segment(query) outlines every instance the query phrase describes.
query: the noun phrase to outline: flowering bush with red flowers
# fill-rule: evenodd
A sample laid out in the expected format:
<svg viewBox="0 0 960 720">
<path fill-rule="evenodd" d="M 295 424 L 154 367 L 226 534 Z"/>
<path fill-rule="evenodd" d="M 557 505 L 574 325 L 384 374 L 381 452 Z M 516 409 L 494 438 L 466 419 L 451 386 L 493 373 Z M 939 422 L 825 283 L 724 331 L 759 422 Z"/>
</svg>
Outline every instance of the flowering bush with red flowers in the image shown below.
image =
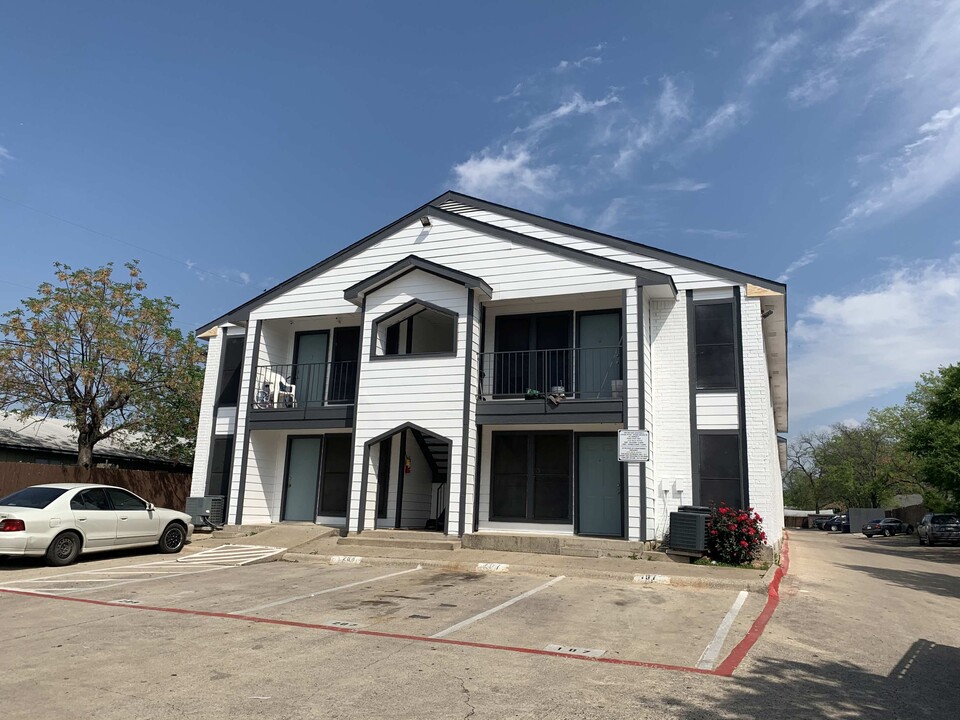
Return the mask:
<svg viewBox="0 0 960 720">
<path fill-rule="evenodd" d="M 766 535 L 762 528 L 762 518 L 751 508 L 740 510 L 727 506 L 724 502 L 717 506 L 711 505 L 711 513 L 706 523 L 707 541 L 707 553 L 712 560 L 733 565 L 748 564 L 757 559 L 761 546 L 766 542 Z"/>
</svg>

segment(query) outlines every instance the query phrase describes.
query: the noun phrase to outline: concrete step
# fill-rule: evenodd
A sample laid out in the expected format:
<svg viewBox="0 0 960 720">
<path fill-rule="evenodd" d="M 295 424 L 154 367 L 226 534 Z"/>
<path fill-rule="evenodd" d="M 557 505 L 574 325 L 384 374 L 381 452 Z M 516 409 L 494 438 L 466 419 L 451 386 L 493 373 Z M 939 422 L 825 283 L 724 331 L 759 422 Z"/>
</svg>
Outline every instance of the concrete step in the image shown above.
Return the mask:
<svg viewBox="0 0 960 720">
<path fill-rule="evenodd" d="M 444 540 L 449 539 L 442 532 L 436 531 L 410 530 L 402 529 L 368 529 L 359 534 L 350 532 L 349 537 L 380 538 L 398 539 L 409 540 Z"/>
<path fill-rule="evenodd" d="M 342 537 L 336 542 L 340 546 L 363 547 L 377 547 L 396 548 L 414 550 L 457 550 L 460 546 L 460 541 L 453 539 L 416 539 L 381 537 L 370 537 L 365 534 L 360 536 Z"/>
<path fill-rule="evenodd" d="M 648 551 L 650 544 L 640 541 L 631 541 L 597 538 L 538 535 L 532 534 L 482 533 L 464 535 L 462 544 L 464 548 L 481 550 L 504 551 L 585 557 L 622 557 L 639 556 Z"/>
</svg>

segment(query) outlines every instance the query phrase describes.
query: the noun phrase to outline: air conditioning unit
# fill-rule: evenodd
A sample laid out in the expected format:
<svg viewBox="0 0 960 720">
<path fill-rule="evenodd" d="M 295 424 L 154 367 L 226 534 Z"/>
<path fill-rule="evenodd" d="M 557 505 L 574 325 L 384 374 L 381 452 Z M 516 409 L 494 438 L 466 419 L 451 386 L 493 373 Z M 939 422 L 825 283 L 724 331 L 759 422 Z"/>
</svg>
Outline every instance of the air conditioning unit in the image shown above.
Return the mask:
<svg viewBox="0 0 960 720">
<path fill-rule="evenodd" d="M 193 522 L 196 527 L 211 527 L 218 528 L 224 524 L 225 496 L 209 496 L 187 497 L 185 511 L 192 516 Z"/>
<path fill-rule="evenodd" d="M 670 513 L 670 532 L 669 545 L 670 549 L 685 552 L 700 553 L 706 551 L 706 520 L 710 511 L 706 508 L 698 508 L 690 506 L 683 506 L 678 511 Z"/>
</svg>

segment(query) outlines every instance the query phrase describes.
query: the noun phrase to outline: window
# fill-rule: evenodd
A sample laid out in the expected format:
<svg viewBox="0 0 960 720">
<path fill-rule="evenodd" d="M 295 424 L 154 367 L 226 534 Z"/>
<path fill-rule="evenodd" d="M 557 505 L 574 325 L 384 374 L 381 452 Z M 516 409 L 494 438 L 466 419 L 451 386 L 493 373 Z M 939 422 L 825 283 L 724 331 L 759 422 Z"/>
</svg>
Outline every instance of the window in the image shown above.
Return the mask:
<svg viewBox="0 0 960 720">
<path fill-rule="evenodd" d="M 220 380 L 220 392 L 217 402 L 217 406 L 235 406 L 238 400 L 244 349 L 244 338 L 240 336 L 227 336 L 224 342 L 222 370 Z"/>
<path fill-rule="evenodd" d="M 112 511 L 113 509 L 103 488 L 97 488 L 78 493 L 71 502 L 71 508 L 74 510 L 97 511 Z"/>
<path fill-rule="evenodd" d="M 737 389 L 737 365 L 735 335 L 734 303 L 723 302 L 721 303 L 698 303 L 694 305 L 696 388 L 702 390 Z"/>
<path fill-rule="evenodd" d="M 4 506 L 40 509 L 45 508 L 66 491 L 66 489 L 42 487 L 29 487 L 13 493 L 1 499 L 0 500 L 0 505 Z"/>
<path fill-rule="evenodd" d="M 343 434 L 327 434 L 324 441 L 322 478 L 320 486 L 319 509 L 319 515 L 343 516 L 346 512 L 349 491 L 348 488 L 351 456 L 353 447 L 351 435 Z"/>
<path fill-rule="evenodd" d="M 699 438 L 699 463 L 700 495 L 698 503 L 704 505 L 725 503 L 730 506 L 739 508 L 742 504 L 740 441 L 739 434 L 733 433 L 720 434 L 714 433 L 700 433 Z"/>
<path fill-rule="evenodd" d="M 233 435 L 214 438 L 211 456 L 211 469 L 206 488 L 206 495 L 221 496 L 226 497 L 229 483 L 234 442 Z"/>
<path fill-rule="evenodd" d="M 493 461 L 491 475 L 491 520 L 569 523 L 571 519 L 571 487 L 572 433 L 504 433 L 493 433 Z"/>
<path fill-rule="evenodd" d="M 374 321 L 374 357 L 391 357 L 413 355 L 446 354 L 455 354 L 456 350 L 458 314 L 423 301 L 413 300 Z"/>
<path fill-rule="evenodd" d="M 131 493 L 121 489 L 115 488 L 105 488 L 111 500 L 115 510 L 120 511 L 146 511 L 146 503 L 142 500 Z"/>
</svg>

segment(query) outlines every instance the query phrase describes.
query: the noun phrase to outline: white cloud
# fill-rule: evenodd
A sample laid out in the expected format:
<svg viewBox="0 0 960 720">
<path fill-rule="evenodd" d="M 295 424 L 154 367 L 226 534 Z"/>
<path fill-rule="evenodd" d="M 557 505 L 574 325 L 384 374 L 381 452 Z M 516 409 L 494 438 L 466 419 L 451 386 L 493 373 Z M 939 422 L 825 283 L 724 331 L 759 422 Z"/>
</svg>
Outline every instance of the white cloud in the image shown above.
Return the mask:
<svg viewBox="0 0 960 720">
<path fill-rule="evenodd" d="M 591 101 L 586 100 L 578 93 L 574 93 L 572 98 L 550 111 L 537 116 L 524 128 L 518 132 L 527 132 L 535 134 L 541 133 L 551 127 L 559 121 L 569 116 L 593 114 L 610 105 L 619 103 L 619 98 L 612 93 L 602 99 Z"/>
<path fill-rule="evenodd" d="M 784 282 L 790 278 L 796 271 L 810 264 L 816 260 L 818 256 L 816 249 L 807 249 L 801 257 L 791 263 L 777 279 L 780 282 Z"/>
<path fill-rule="evenodd" d="M 710 187 L 710 183 L 702 182 L 687 178 L 678 178 L 674 180 L 665 182 L 648 184 L 643 186 L 645 189 L 659 191 L 688 192 L 698 192 L 706 189 Z"/>
<path fill-rule="evenodd" d="M 791 103 L 800 107 L 807 107 L 823 101 L 835 94 L 839 88 L 839 82 L 834 70 L 826 68 L 807 74 L 802 82 L 789 90 L 787 96 Z"/>
<path fill-rule="evenodd" d="M 552 186 L 557 174 L 557 168 L 553 166 L 538 165 L 529 150 L 523 146 L 516 145 L 503 147 L 495 151 L 486 149 L 480 153 L 472 155 L 468 160 L 453 167 L 455 185 L 465 193 L 493 199 L 509 200 L 518 196 L 525 197 L 546 195 Z"/>
<path fill-rule="evenodd" d="M 661 89 L 650 115 L 642 122 L 635 122 L 627 130 L 625 134 L 626 141 L 622 146 L 614 163 L 614 169 L 622 171 L 628 168 L 640 153 L 658 144 L 673 135 L 678 127 L 686 123 L 689 117 L 692 92 L 687 88 L 680 87 L 674 79 L 666 76 L 661 79 Z"/>
<path fill-rule="evenodd" d="M 2 167 L 3 163 L 7 161 L 13 160 L 13 157 L 5 147 L 0 146 L 0 173 L 3 173 Z"/>
<path fill-rule="evenodd" d="M 957 360 L 960 334 L 960 253 L 943 260 L 917 263 L 900 267 L 877 278 L 868 289 L 846 295 L 826 295 L 813 298 L 801 311 L 791 330 L 791 410 L 794 417 L 802 417 L 867 399 L 914 383 L 921 373 Z"/>
<path fill-rule="evenodd" d="M 741 102 L 728 102 L 717 109 L 703 124 L 692 132 L 688 140 L 688 145 L 695 146 L 711 145 L 719 139 L 728 134 L 738 127 L 745 118 L 746 110 L 745 104 Z"/>
<path fill-rule="evenodd" d="M 586 56 L 582 58 L 574 61 L 562 60 L 553 68 L 554 72 L 564 72 L 571 69 L 578 69 L 590 65 L 597 65 L 602 63 L 602 57 L 598 56 Z"/>
<path fill-rule="evenodd" d="M 887 164 L 889 169 L 883 181 L 870 184 L 849 206 L 841 226 L 846 226 L 882 212 L 892 216 L 908 212 L 936 196 L 960 179 L 960 121 L 960 105 L 939 111 L 918 128 L 919 137 L 902 147 L 899 155 Z"/>
<path fill-rule="evenodd" d="M 761 47 L 759 51 L 748 65 L 744 81 L 747 87 L 754 86 L 768 79 L 801 42 L 801 33 L 793 32 Z"/>
<path fill-rule="evenodd" d="M 519 96 L 524 87 L 524 82 L 518 82 L 514 87 L 510 93 L 496 97 L 494 100 L 495 103 L 499 103 Z"/>
<path fill-rule="evenodd" d="M 623 197 L 617 197 L 612 199 L 605 209 L 603 210 L 594 222 L 593 226 L 600 231 L 607 232 L 613 231 L 617 226 L 629 207 L 629 201 Z"/>
</svg>

